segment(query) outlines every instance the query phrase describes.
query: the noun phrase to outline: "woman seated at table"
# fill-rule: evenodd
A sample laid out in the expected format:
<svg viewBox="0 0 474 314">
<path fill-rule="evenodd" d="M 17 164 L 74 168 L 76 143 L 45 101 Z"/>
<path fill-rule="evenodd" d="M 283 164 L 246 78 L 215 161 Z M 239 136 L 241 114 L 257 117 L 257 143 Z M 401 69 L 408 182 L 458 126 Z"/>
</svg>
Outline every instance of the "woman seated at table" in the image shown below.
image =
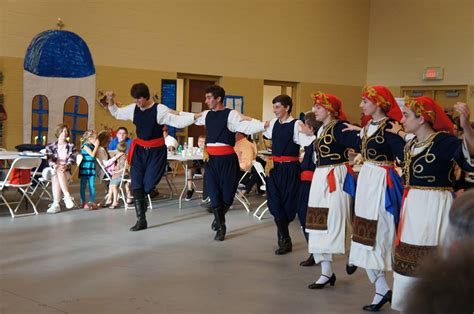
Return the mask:
<svg viewBox="0 0 474 314">
<path fill-rule="evenodd" d="M 59 124 L 56 128 L 55 134 L 58 140 L 46 146 L 46 154 L 49 165 L 52 169 L 51 172 L 52 176 L 51 180 L 52 182 L 53 202 L 47 211 L 47 213 L 53 214 L 61 211 L 59 203 L 61 198 L 61 193 L 65 194 L 63 199 L 67 209 L 70 209 L 74 207 L 73 199 L 69 191 L 69 179 L 71 175 L 71 167 L 76 161 L 76 149 L 73 143 L 69 143 L 67 140 L 70 132 L 66 124 Z"/>
</svg>

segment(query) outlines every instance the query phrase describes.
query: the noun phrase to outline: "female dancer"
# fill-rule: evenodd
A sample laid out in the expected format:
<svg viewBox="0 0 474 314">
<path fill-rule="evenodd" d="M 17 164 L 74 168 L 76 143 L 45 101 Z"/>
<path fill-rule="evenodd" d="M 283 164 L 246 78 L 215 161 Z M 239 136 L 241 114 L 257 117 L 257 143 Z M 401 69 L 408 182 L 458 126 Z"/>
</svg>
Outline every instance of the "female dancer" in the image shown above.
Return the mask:
<svg viewBox="0 0 474 314">
<path fill-rule="evenodd" d="M 369 311 L 378 311 L 386 302 L 391 301 L 392 292 L 389 288 L 385 278 L 385 271 L 392 271 L 392 247 L 401 204 L 403 189 L 401 179 L 395 170 L 395 160 L 403 161 L 403 149 L 405 145 L 405 141 L 397 135 L 386 131 L 391 128 L 391 122 L 401 120 L 402 113 L 391 92 L 385 86 L 372 86 L 363 89 L 361 107 L 364 115 L 373 117 L 359 133 L 360 141 L 360 149 L 364 162 L 358 177 L 355 201 L 355 212 L 353 224 L 351 248 L 349 258 L 349 264 L 365 268 L 370 281 L 375 285 L 375 294 L 372 304 L 364 306 L 363 309 Z"/>
<path fill-rule="evenodd" d="M 404 168 L 405 190 L 403 195 L 402 208 L 398 228 L 394 258 L 394 283 L 392 308 L 403 311 L 406 295 L 417 276 L 422 259 L 434 251 L 445 237 L 448 224 L 449 212 L 453 199 L 452 189 L 453 179 L 453 170 L 455 163 L 467 170 L 472 171 L 474 165 L 470 159 L 474 154 L 474 132 L 469 121 L 469 110 L 466 104 L 458 103 L 454 106 L 455 110 L 460 113 L 460 123 L 464 130 L 464 142 L 451 135 L 454 126 L 441 107 L 431 98 L 423 96 L 412 99 L 406 99 L 402 122 L 405 131 L 396 123 L 391 131 L 405 138 L 410 137 L 405 132 L 413 133 L 415 137 L 411 138 L 405 146 L 405 163 Z"/>
<path fill-rule="evenodd" d="M 349 217 L 351 197 L 355 196 L 355 183 L 352 170 L 348 163 L 347 150 L 357 142 L 357 134 L 353 132 L 342 132 L 347 127 L 344 123 L 345 115 L 342 110 L 342 102 L 334 95 L 318 92 L 313 95 L 315 118 L 323 123 L 322 127 L 318 130 L 315 142 L 315 157 L 316 167 L 311 183 L 306 222 L 306 230 L 309 234 L 308 251 L 312 253 L 316 263 L 321 262 L 321 275 L 317 281 L 309 285 L 309 289 L 321 289 L 328 284 L 334 285 L 336 277 L 332 269 L 332 254 L 345 254 L 345 247 L 346 225 L 349 221 Z"/>
</svg>

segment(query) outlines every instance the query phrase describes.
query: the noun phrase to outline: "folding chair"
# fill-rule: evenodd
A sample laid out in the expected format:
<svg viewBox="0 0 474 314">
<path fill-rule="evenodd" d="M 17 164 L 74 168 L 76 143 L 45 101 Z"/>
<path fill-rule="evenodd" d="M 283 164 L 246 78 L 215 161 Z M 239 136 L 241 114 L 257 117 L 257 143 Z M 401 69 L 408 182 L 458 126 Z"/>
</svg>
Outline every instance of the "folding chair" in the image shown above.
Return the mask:
<svg viewBox="0 0 474 314">
<path fill-rule="evenodd" d="M 266 179 L 265 170 L 261 164 L 257 161 L 253 161 L 253 166 L 255 169 L 259 177 L 263 183 L 260 187 L 261 190 L 266 191 Z M 253 215 L 253 216 L 259 218 L 257 219 L 261 220 L 264 214 L 268 211 L 268 207 L 266 206 L 267 202 L 267 200 L 265 200 L 265 201 L 261 203 L 255 211 Z M 258 214 L 261 209 L 263 209 L 263 211 L 259 214 L 261 215 Z"/>
<path fill-rule="evenodd" d="M 126 177 L 125 176 L 129 167 L 128 163 L 129 162 L 125 161 L 124 168 L 121 175 L 121 181 L 119 186 L 119 190 L 120 196 L 124 203 L 124 207 L 126 211 L 130 208 L 129 207 L 127 201 L 126 193 L 124 192 L 125 186 L 125 184 L 131 184 L 131 179 Z M 150 205 L 151 207 L 151 200 L 148 195 Z"/>
<path fill-rule="evenodd" d="M 38 195 L 38 199 L 35 203 L 36 207 L 41 200 L 45 200 L 49 201 L 53 199 L 52 195 L 49 191 L 48 189 L 51 183 L 51 181 L 49 181 L 44 178 L 42 173 L 38 172 L 37 171 L 33 177 L 32 175 L 32 180 L 34 184 L 31 185 L 28 190 L 29 195 L 32 196 L 36 194 Z M 44 160 L 46 159 L 46 151 L 47 150 L 43 149 L 39 152 L 45 155 L 45 156 L 41 158 Z"/>
<path fill-rule="evenodd" d="M 238 189 L 237 190 L 235 196 L 236 199 L 243 205 L 247 212 L 248 213 L 250 213 L 250 203 L 246 196 Z M 249 174 L 249 172 L 247 170 L 242 176 L 240 179 L 238 184 L 241 184 L 242 181 L 247 174 Z"/>
<path fill-rule="evenodd" d="M 174 177 L 176 176 L 177 170 L 179 163 L 177 162 L 173 162 L 169 161 L 167 167 L 166 171 L 164 176 L 170 191 L 170 195 L 169 199 L 172 199 L 175 192 L 178 193 L 178 191 L 174 182 Z M 171 170 L 172 171 L 168 171 L 168 166 Z"/>
<path fill-rule="evenodd" d="M 99 166 L 104 173 L 105 174 L 104 178 L 98 178 L 106 185 L 107 189 L 107 193 L 105 197 L 103 198 L 101 202 L 105 200 L 105 198 L 108 194 L 109 193 L 108 188 L 110 185 L 111 178 L 110 174 L 106 171 L 105 167 L 101 160 L 97 159 L 96 160 L 96 161 Z M 127 204 L 125 196 L 119 185 L 119 194 L 124 203 L 125 210 L 128 210 L 128 204 Z M 124 169 L 122 173 L 122 182 L 131 182 L 131 179 L 128 179 L 124 178 L 125 170 L 127 167 L 127 163 L 126 161 Z M 148 202 L 148 209 L 151 210 L 153 209 L 151 199 L 149 194 L 147 194 Z"/>
<path fill-rule="evenodd" d="M 37 211 L 36 206 L 28 194 L 28 190 L 32 184 L 32 179 L 36 174 L 37 170 L 41 164 L 42 159 L 37 157 L 20 157 L 15 159 L 11 165 L 10 169 L 8 171 L 4 181 L 0 181 L 0 197 L 3 201 L 3 202 L 8 208 L 12 217 L 13 218 L 23 216 L 38 215 Z M 11 183 L 14 174 L 13 169 L 26 170 L 31 170 L 30 176 L 28 182 Z M 8 202 L 4 195 L 5 188 L 17 188 L 22 196 L 19 202 Z M 28 213 L 19 215 L 15 214 L 18 210 L 22 202 L 26 198 L 31 205 L 33 209 L 33 213 Z M 17 204 L 17 206 L 13 209 L 10 204 Z"/>
</svg>

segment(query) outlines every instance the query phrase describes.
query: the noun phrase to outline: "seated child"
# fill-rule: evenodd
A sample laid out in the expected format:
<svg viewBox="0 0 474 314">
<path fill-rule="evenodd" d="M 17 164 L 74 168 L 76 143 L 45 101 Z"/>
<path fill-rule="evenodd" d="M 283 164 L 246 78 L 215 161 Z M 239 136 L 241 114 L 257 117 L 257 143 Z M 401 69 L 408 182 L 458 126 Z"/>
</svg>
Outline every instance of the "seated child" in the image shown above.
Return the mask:
<svg viewBox="0 0 474 314">
<path fill-rule="evenodd" d="M 126 165 L 127 154 L 125 154 L 127 147 L 126 141 L 122 141 L 117 144 L 117 154 L 113 157 L 116 157 L 115 168 L 114 166 L 113 172 L 111 176 L 109 195 L 111 199 L 112 205 L 108 208 L 115 209 L 119 204 L 118 202 L 119 198 L 119 187 L 121 183 L 122 178 L 122 174 Z"/>
</svg>

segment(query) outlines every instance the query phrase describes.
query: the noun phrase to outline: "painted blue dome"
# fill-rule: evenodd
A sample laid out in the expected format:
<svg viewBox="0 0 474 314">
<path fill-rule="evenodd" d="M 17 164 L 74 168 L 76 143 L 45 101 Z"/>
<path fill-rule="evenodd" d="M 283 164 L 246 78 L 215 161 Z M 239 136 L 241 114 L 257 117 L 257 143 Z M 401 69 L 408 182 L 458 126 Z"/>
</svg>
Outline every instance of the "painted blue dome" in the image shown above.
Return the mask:
<svg viewBox="0 0 474 314">
<path fill-rule="evenodd" d="M 48 77 L 54 77 L 75 78 L 86 77 L 95 74 L 95 69 L 91 55 L 88 47 L 84 40 L 76 34 L 68 31 L 60 30 L 48 30 L 37 35 L 31 42 L 26 53 L 24 63 L 24 69 L 39 76 Z"/>
</svg>

